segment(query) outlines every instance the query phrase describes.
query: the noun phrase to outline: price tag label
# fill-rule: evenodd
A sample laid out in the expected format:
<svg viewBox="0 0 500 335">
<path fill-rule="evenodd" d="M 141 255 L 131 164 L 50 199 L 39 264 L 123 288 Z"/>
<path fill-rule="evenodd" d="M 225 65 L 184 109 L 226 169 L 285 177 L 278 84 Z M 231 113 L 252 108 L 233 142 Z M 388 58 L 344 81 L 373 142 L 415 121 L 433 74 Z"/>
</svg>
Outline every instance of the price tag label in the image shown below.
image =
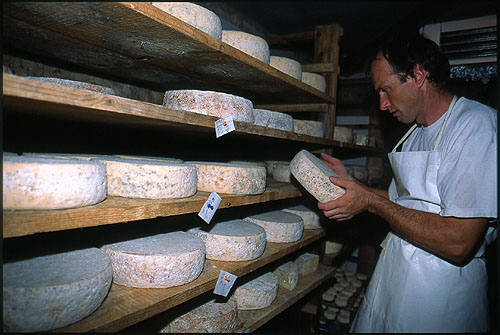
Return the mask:
<svg viewBox="0 0 500 335">
<path fill-rule="evenodd" d="M 230 132 L 235 130 L 233 119 L 232 115 L 228 115 L 220 119 L 215 122 L 216 138 L 218 138 Z"/>
<path fill-rule="evenodd" d="M 208 223 L 210 223 L 211 220 L 214 215 L 220 204 L 222 199 L 221 198 L 216 192 L 212 192 L 207 200 L 198 214 L 202 219 Z"/>
<path fill-rule="evenodd" d="M 220 270 L 220 272 L 219 277 L 214 290 L 213 293 L 227 297 L 228 294 L 237 278 L 237 276 L 223 270 Z"/>
</svg>

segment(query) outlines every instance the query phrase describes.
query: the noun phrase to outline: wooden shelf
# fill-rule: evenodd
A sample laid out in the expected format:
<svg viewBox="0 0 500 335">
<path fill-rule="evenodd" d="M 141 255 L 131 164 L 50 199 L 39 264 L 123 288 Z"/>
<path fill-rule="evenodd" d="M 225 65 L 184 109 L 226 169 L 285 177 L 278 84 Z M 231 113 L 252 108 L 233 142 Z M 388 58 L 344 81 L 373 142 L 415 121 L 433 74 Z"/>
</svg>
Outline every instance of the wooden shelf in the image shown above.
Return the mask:
<svg viewBox="0 0 500 335">
<path fill-rule="evenodd" d="M 84 319 L 67 327 L 56 330 L 56 332 L 72 333 L 77 332 L 115 332 L 147 319 L 204 293 L 214 289 L 221 269 L 240 277 L 295 251 L 320 239 L 325 236 L 325 230 L 305 230 L 302 238 L 298 241 L 290 243 L 267 243 L 264 254 L 256 260 L 235 262 L 206 261 L 204 271 L 196 280 L 181 286 L 163 289 L 145 289 L 133 288 L 112 284 L 111 289 L 103 303 L 97 310 Z M 292 292 L 310 291 L 313 287 L 307 287 Z M 310 285 L 310 281 L 306 278 L 301 285 Z M 316 272 L 325 276 L 323 269 Z"/>
<path fill-rule="evenodd" d="M 306 276 L 300 277 L 297 287 L 292 291 L 279 287 L 278 295 L 271 305 L 265 308 L 257 310 L 238 310 L 238 316 L 239 322 L 234 332 L 253 332 L 280 313 L 291 306 L 333 276 L 335 270 L 334 268 L 323 264 L 319 264 L 317 271 Z"/>
<path fill-rule="evenodd" d="M 170 89 L 196 89 L 220 91 L 245 97 L 255 103 L 334 103 L 332 97 L 211 36 L 145 2 L 54 2 L 11 2 L 3 4 L 3 49 L 17 50 L 52 59 L 109 75 L 162 91 Z"/>
<path fill-rule="evenodd" d="M 24 236 L 42 232 L 49 232 L 119 223 L 139 220 L 178 215 L 189 213 L 198 213 L 209 196 L 210 192 L 198 192 L 189 198 L 160 200 L 131 199 L 119 197 L 108 197 L 102 202 L 96 205 L 73 209 L 28 211 L 24 210 L 3 210 L 3 238 Z M 220 194 L 222 201 L 219 208 L 227 208 L 284 199 L 293 198 L 301 196 L 300 191 L 291 184 L 279 182 L 268 179 L 265 193 L 257 195 L 240 195 Z"/>
</svg>

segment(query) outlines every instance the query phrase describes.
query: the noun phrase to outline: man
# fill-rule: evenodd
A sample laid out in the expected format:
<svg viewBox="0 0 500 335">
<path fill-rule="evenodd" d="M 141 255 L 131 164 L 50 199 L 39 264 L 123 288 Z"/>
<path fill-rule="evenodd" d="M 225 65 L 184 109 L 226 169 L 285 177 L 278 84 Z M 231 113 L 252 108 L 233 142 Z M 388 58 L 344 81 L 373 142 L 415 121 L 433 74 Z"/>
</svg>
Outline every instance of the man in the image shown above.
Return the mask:
<svg viewBox="0 0 500 335">
<path fill-rule="evenodd" d="M 497 118 L 496 111 L 475 101 L 454 96 L 446 87 L 449 76 L 449 63 L 434 42 L 415 34 L 396 38 L 382 46 L 370 65 L 374 88 L 379 94 L 381 110 L 386 110 L 404 124 L 416 122 L 389 155 L 394 177 L 387 191 L 373 189 L 361 184 L 349 175 L 340 160 L 322 153 L 322 160 L 340 177 L 331 177 L 331 182 L 344 188 L 347 192 L 337 200 L 317 204 L 327 218 L 340 221 L 349 219 L 365 210 L 378 215 L 388 223 L 391 231 L 381 245 L 383 248 L 352 328 L 354 332 L 487 332 L 489 325 L 487 294 L 487 278 L 484 256 L 485 240 L 494 239 L 496 231 L 490 226 L 497 216 Z M 402 143 L 401 152 L 396 151 Z"/>
</svg>

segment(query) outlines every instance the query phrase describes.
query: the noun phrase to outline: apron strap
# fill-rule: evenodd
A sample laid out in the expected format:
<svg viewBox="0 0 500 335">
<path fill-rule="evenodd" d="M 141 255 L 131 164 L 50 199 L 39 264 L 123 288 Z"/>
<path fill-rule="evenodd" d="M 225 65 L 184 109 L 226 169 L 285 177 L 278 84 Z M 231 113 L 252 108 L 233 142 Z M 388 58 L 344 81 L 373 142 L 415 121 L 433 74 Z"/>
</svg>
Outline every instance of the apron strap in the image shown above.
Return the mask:
<svg viewBox="0 0 500 335">
<path fill-rule="evenodd" d="M 440 142 L 441 137 L 443 130 L 451 112 L 452 111 L 457 100 L 457 96 L 455 95 L 454 95 L 452 100 L 446 113 L 445 118 L 438 134 L 438 135 L 435 140 L 433 146 L 433 150 L 437 150 L 436 149 Z"/>
<path fill-rule="evenodd" d="M 414 124 L 407 132 L 399 141 L 393 149 L 392 152 L 395 152 L 397 149 L 406 139 L 413 131 L 417 126 L 417 124 Z"/>
</svg>

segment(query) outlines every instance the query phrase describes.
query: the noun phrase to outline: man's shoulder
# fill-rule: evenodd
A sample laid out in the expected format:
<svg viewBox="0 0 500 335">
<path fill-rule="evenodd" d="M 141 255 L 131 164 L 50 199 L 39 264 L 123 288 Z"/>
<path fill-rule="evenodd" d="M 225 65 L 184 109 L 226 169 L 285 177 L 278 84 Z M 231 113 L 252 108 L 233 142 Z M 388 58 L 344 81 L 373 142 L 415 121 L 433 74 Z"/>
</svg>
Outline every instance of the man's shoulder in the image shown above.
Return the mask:
<svg viewBox="0 0 500 335">
<path fill-rule="evenodd" d="M 453 117 L 459 120 L 459 124 L 465 125 L 466 124 L 470 125 L 473 124 L 483 124 L 490 125 L 496 128 L 497 120 L 497 112 L 492 108 L 475 100 L 464 98 L 466 97 L 461 97 L 456 104 L 455 110 L 450 117 Z"/>
</svg>

